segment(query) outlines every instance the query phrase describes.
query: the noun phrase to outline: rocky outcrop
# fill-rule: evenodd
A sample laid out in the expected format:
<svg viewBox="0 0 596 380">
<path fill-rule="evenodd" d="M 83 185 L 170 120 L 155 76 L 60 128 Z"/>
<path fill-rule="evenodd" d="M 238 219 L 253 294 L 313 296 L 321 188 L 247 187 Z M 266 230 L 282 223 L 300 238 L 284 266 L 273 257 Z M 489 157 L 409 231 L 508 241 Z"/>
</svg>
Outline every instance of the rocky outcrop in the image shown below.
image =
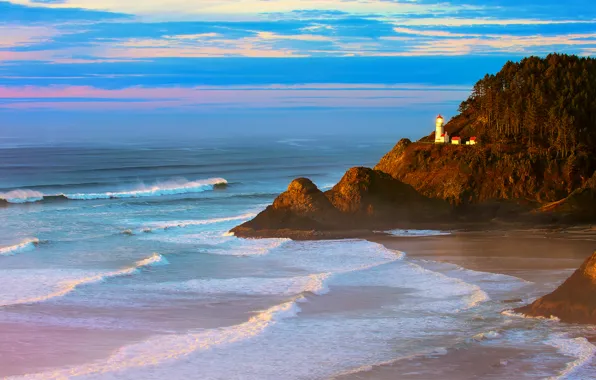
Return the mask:
<svg viewBox="0 0 596 380">
<path fill-rule="evenodd" d="M 545 296 L 540 298 L 531 304 L 514 310 L 515 312 L 534 317 L 544 317 L 546 318 L 555 317 L 559 318 L 562 322 L 588 324 L 596 324 L 596 252 L 584 262 L 581 267 L 558 288 L 553 292 Z"/>
<path fill-rule="evenodd" d="M 559 157 L 546 150 L 529 149 L 522 145 L 481 144 L 474 146 L 463 146 L 444 144 L 434 144 L 421 142 L 406 144 L 402 141 L 385 155 L 375 167 L 376 170 L 382 171 L 401 181 L 410 185 L 426 197 L 444 199 L 455 205 L 484 203 L 498 201 L 506 201 L 519 204 L 526 204 L 531 208 L 550 202 L 561 200 L 583 185 L 583 178 L 588 178 L 595 172 L 589 158 L 582 156 Z"/>
<path fill-rule="evenodd" d="M 393 178 L 384 172 L 362 167 L 349 169 L 340 182 L 325 194 L 337 210 L 344 214 L 351 215 L 366 223 L 381 223 L 386 224 L 392 221 L 423 221 L 439 215 L 446 216 L 450 210 L 446 202 L 430 199 L 420 194 L 410 186 Z"/>
<path fill-rule="evenodd" d="M 544 216 L 548 216 L 553 220 L 557 220 L 563 222 L 577 223 L 586 222 L 590 222 L 596 220 L 596 173 L 580 188 L 575 190 L 568 196 L 561 200 L 547 204 L 539 208 L 535 213 Z"/>
<path fill-rule="evenodd" d="M 509 62 L 497 75 L 487 75 L 477 83 L 471 96 L 460 105 L 460 112 L 445 125 L 445 130 L 464 139 L 474 136 L 479 138 L 479 145 L 434 144 L 434 132 L 414 143 L 407 139 L 400 140 L 373 169 L 351 168 L 336 186 L 323 194 L 308 179 L 298 179 L 268 208 L 254 219 L 234 229 L 237 235 L 263 236 L 265 231 L 270 234 L 287 235 L 287 231 L 314 231 L 369 230 L 433 221 L 435 229 L 442 220 L 454 223 L 516 225 L 571 223 L 596 221 L 596 134 L 591 103 L 577 100 L 575 93 L 594 90 L 589 81 L 580 81 L 584 87 L 576 88 L 578 65 L 592 68 L 596 61 L 570 56 L 553 54 L 545 59 L 534 57 L 515 63 Z M 528 97 L 518 86 L 539 81 L 526 89 L 531 92 L 554 88 L 552 80 L 562 78 L 577 91 L 557 92 L 547 91 L 536 97 Z M 536 70 L 550 73 L 555 75 L 537 75 Z"/>
<path fill-rule="evenodd" d="M 340 182 L 324 194 L 308 179 L 300 178 L 291 182 L 287 190 L 276 198 L 272 205 L 251 220 L 231 230 L 236 236 L 249 237 L 282 237 L 299 238 L 360 236 L 376 229 L 411 226 L 416 223 L 435 222 L 448 219 L 452 208 L 445 202 L 427 198 L 415 191 L 412 187 L 397 180 L 385 173 L 367 168 L 360 167 L 348 170 Z"/>
</svg>

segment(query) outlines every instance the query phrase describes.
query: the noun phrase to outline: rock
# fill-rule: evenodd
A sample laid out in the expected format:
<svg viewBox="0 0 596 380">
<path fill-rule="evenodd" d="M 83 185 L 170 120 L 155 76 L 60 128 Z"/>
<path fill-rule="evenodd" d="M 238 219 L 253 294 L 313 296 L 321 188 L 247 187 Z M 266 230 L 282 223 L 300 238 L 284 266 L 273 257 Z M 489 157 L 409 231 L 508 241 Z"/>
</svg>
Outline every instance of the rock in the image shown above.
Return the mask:
<svg viewBox="0 0 596 380">
<path fill-rule="evenodd" d="M 423 219 L 425 215 L 431 213 L 435 215 L 441 212 L 447 212 L 449 208 L 444 202 L 429 199 L 423 196 L 410 186 L 393 178 L 384 172 L 362 167 L 349 169 L 339 183 L 326 193 L 334 207 L 343 213 L 352 215 L 359 218 L 370 219 L 379 222 L 403 220 L 416 221 Z"/>
<path fill-rule="evenodd" d="M 253 219 L 231 230 L 237 236 L 253 237 L 257 236 L 264 237 L 284 237 L 289 235 L 289 231 L 315 231 L 332 230 L 339 221 L 340 215 L 325 195 L 309 179 L 299 178 L 292 181 L 285 192 L 279 195 L 271 205 Z"/>
<path fill-rule="evenodd" d="M 417 193 L 412 187 L 397 180 L 385 173 L 367 168 L 358 167 L 348 170 L 340 182 L 330 190 L 323 193 L 307 178 L 299 178 L 291 182 L 287 190 L 276 198 L 272 205 L 251 220 L 231 230 L 236 236 L 247 237 L 288 237 L 297 239 L 316 238 L 361 237 L 370 234 L 372 230 L 410 225 L 415 222 L 436 221 L 447 216 L 451 209 L 447 203 L 439 200 L 431 200 Z"/>
<path fill-rule="evenodd" d="M 561 200 L 547 204 L 536 210 L 536 214 L 540 214 L 550 216 L 552 220 L 569 223 L 579 223 L 588 222 L 596 220 L 596 172 L 582 187 L 575 190 L 568 196 Z"/>
<path fill-rule="evenodd" d="M 592 256 L 587 259 L 578 270 L 577 270 L 559 287 L 553 292 L 545 296 L 540 298 L 531 304 L 514 310 L 515 312 L 534 317 L 544 317 L 546 318 L 555 317 L 559 318 L 562 322 L 588 324 L 596 324 L 596 251 Z"/>
<path fill-rule="evenodd" d="M 322 213 L 335 211 L 333 206 L 323 193 L 317 187 L 313 182 L 306 178 L 299 178 L 292 181 L 288 187 L 287 191 L 276 198 L 273 204 L 273 208 L 277 210 L 285 210 L 290 211 L 300 216 L 315 216 Z"/>
</svg>

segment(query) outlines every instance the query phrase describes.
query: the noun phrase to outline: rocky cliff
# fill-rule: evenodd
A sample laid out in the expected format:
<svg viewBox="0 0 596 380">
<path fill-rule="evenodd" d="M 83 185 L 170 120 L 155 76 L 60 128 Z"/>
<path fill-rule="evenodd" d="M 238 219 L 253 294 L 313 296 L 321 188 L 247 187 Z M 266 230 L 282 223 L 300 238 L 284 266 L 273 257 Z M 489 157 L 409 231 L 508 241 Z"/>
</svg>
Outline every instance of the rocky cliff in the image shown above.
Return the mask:
<svg viewBox="0 0 596 380">
<path fill-rule="evenodd" d="M 596 251 L 592 256 L 585 261 L 580 268 L 573 273 L 562 285 L 553 292 L 537 300 L 532 304 L 519 308 L 513 311 L 532 317 L 557 317 L 563 322 L 574 323 L 596 324 Z"/>
<path fill-rule="evenodd" d="M 556 218 L 563 222 L 568 221 L 572 223 L 591 222 L 596 221 L 596 172 L 583 186 L 573 191 L 566 197 L 558 201 L 546 204 L 535 211 L 535 213 Z"/>
<path fill-rule="evenodd" d="M 234 230 L 239 235 L 259 236 L 264 231 L 286 234 L 291 230 L 310 231 L 329 231 L 382 228 L 430 221 L 471 222 L 577 223 L 596 221 L 596 76 L 585 76 L 581 71 L 596 69 L 596 59 L 553 54 L 545 58 L 532 57 L 516 63 L 508 62 L 498 74 L 486 76 L 475 85 L 470 97 L 461 104 L 459 113 L 444 127 L 450 134 L 465 138 L 479 136 L 479 145 L 434 144 L 434 133 L 414 143 L 407 139 L 400 140 L 373 169 L 351 168 L 334 188 L 324 193 L 306 179 L 298 179 L 268 208 L 256 218 Z"/>
<path fill-rule="evenodd" d="M 587 179 L 593 175 L 594 169 L 590 158 L 578 155 L 566 157 L 557 157 L 556 153 L 512 144 L 481 144 L 476 146 L 433 144 L 421 142 L 413 143 L 408 140 L 401 140 L 374 168 L 389 174 L 396 179 L 408 184 L 427 197 L 444 199 L 455 205 L 466 204 L 475 204 L 499 200 L 507 200 L 530 207 L 560 200 L 585 184 Z"/>
<path fill-rule="evenodd" d="M 309 179 L 300 178 L 291 182 L 287 190 L 276 198 L 273 204 L 250 221 L 231 230 L 238 236 L 251 237 L 284 237 L 299 238 L 356 236 L 378 229 L 404 227 L 431 222 L 435 223 L 450 220 L 451 208 L 448 203 L 441 200 L 430 199 L 420 194 L 410 186 L 395 179 L 386 173 L 368 168 L 359 167 L 348 170 L 339 183 L 323 194 Z"/>
</svg>

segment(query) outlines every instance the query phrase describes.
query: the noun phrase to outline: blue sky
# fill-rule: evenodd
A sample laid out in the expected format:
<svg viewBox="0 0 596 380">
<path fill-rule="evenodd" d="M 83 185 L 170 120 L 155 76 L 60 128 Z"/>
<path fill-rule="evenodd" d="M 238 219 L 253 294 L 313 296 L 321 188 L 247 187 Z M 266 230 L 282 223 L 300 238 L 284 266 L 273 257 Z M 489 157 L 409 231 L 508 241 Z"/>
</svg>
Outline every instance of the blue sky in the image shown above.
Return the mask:
<svg viewBox="0 0 596 380">
<path fill-rule="evenodd" d="M 453 115 L 475 81 L 486 73 L 497 71 L 506 61 L 555 52 L 596 56 L 596 7 L 591 0 L 554 1 L 472 0 L 465 1 L 393 0 L 69 0 L 0 0 L 0 137 L 27 136 L 57 140 L 72 138 L 96 138 L 117 135 L 124 139 L 143 136 L 252 134 L 305 135 L 316 133 L 378 133 L 416 138 L 431 132 L 435 114 Z"/>
</svg>

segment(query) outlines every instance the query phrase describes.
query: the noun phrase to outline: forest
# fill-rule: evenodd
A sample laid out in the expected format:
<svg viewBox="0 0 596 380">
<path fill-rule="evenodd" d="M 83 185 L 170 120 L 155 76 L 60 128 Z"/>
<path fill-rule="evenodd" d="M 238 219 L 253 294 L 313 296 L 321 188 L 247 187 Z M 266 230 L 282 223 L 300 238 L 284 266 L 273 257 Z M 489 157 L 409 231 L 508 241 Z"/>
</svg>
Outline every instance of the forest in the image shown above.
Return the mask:
<svg viewBox="0 0 596 380">
<path fill-rule="evenodd" d="M 558 157 L 568 157 L 572 155 L 584 156 L 596 153 L 596 59 L 571 55 L 551 54 L 544 58 L 529 57 L 517 62 L 507 62 L 496 75 L 487 75 L 476 83 L 469 98 L 461 103 L 459 111 L 466 121 L 468 133 L 477 135 L 483 143 L 494 143 L 521 144 L 547 151 Z"/>
</svg>

